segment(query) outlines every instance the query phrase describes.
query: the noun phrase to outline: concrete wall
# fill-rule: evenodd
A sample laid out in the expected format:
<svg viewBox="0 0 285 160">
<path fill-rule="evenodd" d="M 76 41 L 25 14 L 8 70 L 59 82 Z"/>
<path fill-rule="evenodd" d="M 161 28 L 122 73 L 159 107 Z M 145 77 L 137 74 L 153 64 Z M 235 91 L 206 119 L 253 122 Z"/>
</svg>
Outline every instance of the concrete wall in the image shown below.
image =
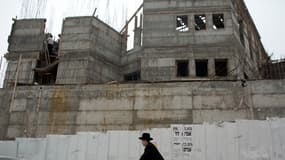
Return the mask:
<svg viewBox="0 0 285 160">
<path fill-rule="evenodd" d="M 11 52 L 36 52 L 40 50 L 42 50 L 43 47 L 44 33 L 46 19 L 24 19 L 22 20 L 18 20 L 14 21 L 14 23 L 12 27 L 11 33 L 8 40 L 9 44 L 8 51 Z"/>
<path fill-rule="evenodd" d="M 196 75 L 195 60 L 200 59 L 208 59 L 208 79 L 236 79 L 240 77 L 239 72 L 243 69 L 239 67 L 239 57 L 236 45 L 236 41 L 233 35 L 232 9 L 229 1 L 225 0 L 207 1 L 184 1 L 174 0 L 170 1 L 164 0 L 157 1 L 145 0 L 144 7 L 144 18 L 143 41 L 144 51 L 142 54 L 142 60 L 141 64 L 142 72 L 141 76 L 143 80 L 153 81 L 170 80 L 178 80 L 182 78 L 177 77 L 176 60 L 189 60 L 189 77 L 184 77 L 182 79 L 197 78 Z M 228 59 L 228 77 L 216 77 L 214 59 Z M 176 16 L 187 15 L 188 17 L 188 21 L 189 31 L 183 32 L 176 31 Z M 206 14 L 206 30 L 195 31 L 194 15 L 198 15 L 201 14 Z M 212 14 L 224 14 L 224 22 L 225 28 L 217 30 L 213 28 Z"/>
<path fill-rule="evenodd" d="M 5 136 L 7 132 L 7 128 L 9 120 L 9 114 L 7 114 L 9 111 L 9 107 L 7 102 L 12 98 L 10 98 L 10 94 L 6 91 L 2 90 L 0 92 L 0 107 L 1 105 L 0 110 L 0 139 L 4 139 Z"/>
<path fill-rule="evenodd" d="M 14 21 L 8 41 L 9 45 L 8 49 L 9 53 L 6 54 L 5 57 L 8 61 L 8 65 L 4 82 L 4 86 L 7 86 L 14 82 L 16 77 L 17 66 L 19 62 L 20 55 L 22 55 L 22 60 L 19 67 L 19 71 L 18 82 L 24 84 L 33 84 L 34 80 L 34 73 L 33 69 L 37 66 L 37 60 L 39 59 L 44 47 L 42 46 L 44 45 L 45 33 L 44 34 L 46 19 L 23 19 Z"/>
<path fill-rule="evenodd" d="M 246 74 L 251 78 L 260 78 L 261 76 L 260 69 L 268 60 L 268 55 L 264 48 L 263 44 L 262 44 L 260 35 L 250 14 L 243 0 L 232 0 L 231 3 L 232 10 L 233 28 L 233 34 L 235 38 L 237 41 L 236 45 L 239 50 L 238 52 L 240 57 L 240 61 L 241 61 L 244 67 L 243 69 Z M 241 34 L 239 28 L 241 24 L 243 24 L 244 28 Z M 240 33 L 241 35 L 242 34 L 244 38 L 244 44 L 241 43 Z"/>
<path fill-rule="evenodd" d="M 106 82 L 118 79 L 120 79 L 120 72 L 119 68 L 121 55 L 121 35 L 116 31 L 112 28 L 98 19 L 94 17 L 71 17 L 64 20 L 63 26 L 63 30 L 60 48 L 60 53 L 62 57 L 59 66 L 57 78 L 57 84 L 80 84 L 93 83 Z"/>
<path fill-rule="evenodd" d="M 122 74 L 125 75 L 131 73 L 138 72 L 136 71 L 141 71 L 141 67 L 142 55 L 143 50 L 139 49 L 141 50 L 134 50 L 123 56 L 122 57 L 121 62 Z"/>
<path fill-rule="evenodd" d="M 185 78 L 195 78 L 196 76 L 194 63 L 196 59 L 208 59 L 209 73 L 208 79 L 237 79 L 244 78 L 245 73 L 251 79 L 259 79 L 261 75 L 259 71 L 260 64 L 264 63 L 266 53 L 260 41 L 260 37 L 248 12 L 245 5 L 241 5 L 242 0 L 237 2 L 228 0 L 217 0 L 213 1 L 207 0 L 200 1 L 162 0 L 157 1 L 149 0 L 145 0 L 144 3 L 143 47 L 145 48 L 142 54 L 142 60 L 141 64 L 142 72 L 141 76 L 143 80 L 153 81 L 162 80 L 177 80 L 176 73 L 176 67 L 175 60 L 189 60 L 189 64 L 190 76 Z M 214 59 L 228 59 L 228 65 L 229 77 L 215 77 Z M 176 30 L 176 16 L 187 15 L 189 30 L 184 32 L 180 32 Z M 194 15 L 206 14 L 206 30 L 195 31 L 195 24 Z M 212 14 L 223 14 L 225 28 L 217 30 L 213 28 Z M 238 19 L 244 20 L 244 45 L 240 42 Z"/>
<path fill-rule="evenodd" d="M 14 109 L 11 114 L 5 113 L 9 120 L 5 118 L 8 124 L 3 124 L 4 130 L 7 130 L 6 136 L 11 137 L 25 136 L 39 137 L 49 134 L 71 134 L 80 131 L 128 130 L 139 129 L 169 127 L 169 124 L 185 124 L 219 121 L 232 121 L 236 119 L 264 119 L 267 117 L 285 117 L 285 80 L 275 81 L 256 81 L 248 82 L 247 87 L 243 88 L 240 82 L 228 81 L 183 82 L 142 84 L 124 84 L 102 85 L 64 86 L 55 86 L 45 87 L 41 86 L 23 87 L 18 87 L 14 103 Z M 11 88 L 0 90 L 5 96 L 1 97 L 1 109 L 6 111 L 10 104 Z"/>
<path fill-rule="evenodd" d="M 199 1 L 163 0 L 157 1 L 149 0 L 145 0 L 144 7 L 144 17 L 143 24 L 144 22 L 143 35 L 143 43 L 144 47 L 167 47 L 172 46 L 179 47 L 187 45 L 195 45 L 217 44 L 224 43 L 232 40 L 232 26 L 231 9 L 229 3 L 227 3 L 227 0 L 204 1 Z M 220 30 L 213 30 L 212 14 L 216 13 L 223 13 L 225 21 L 225 28 Z M 188 21 L 189 31 L 183 32 L 176 31 L 176 16 L 187 15 L 188 17 Z M 195 31 L 194 15 L 198 15 L 201 14 L 206 14 L 207 25 L 206 30 Z"/>
<path fill-rule="evenodd" d="M 196 71 L 195 60 L 203 59 L 208 60 L 208 76 L 204 79 L 237 79 L 239 64 L 237 58 L 235 57 L 236 51 L 234 47 L 228 46 L 226 45 L 222 47 L 220 46 L 209 46 L 204 48 L 200 47 L 196 47 L 194 48 L 190 47 L 172 48 L 159 48 L 145 49 L 142 58 L 141 63 L 142 79 L 149 81 L 158 81 L 194 79 L 202 79 L 196 76 Z M 228 64 L 227 68 L 228 70 L 228 77 L 217 77 L 215 71 L 215 59 L 228 59 Z M 186 60 L 190 62 L 188 68 L 189 72 L 189 76 L 181 78 L 182 77 L 177 77 L 177 70 L 176 61 L 179 60 Z"/>
<path fill-rule="evenodd" d="M 36 67 L 37 63 L 37 59 L 22 59 L 21 63 L 19 64 L 19 68 L 18 83 L 23 84 L 33 84 L 34 80 L 34 73 L 33 69 Z M 19 61 L 9 61 L 8 64 L 6 72 L 6 74 L 4 82 L 7 85 L 5 86 L 10 86 L 14 85 L 14 84 L 16 77 L 17 68 Z"/>
</svg>

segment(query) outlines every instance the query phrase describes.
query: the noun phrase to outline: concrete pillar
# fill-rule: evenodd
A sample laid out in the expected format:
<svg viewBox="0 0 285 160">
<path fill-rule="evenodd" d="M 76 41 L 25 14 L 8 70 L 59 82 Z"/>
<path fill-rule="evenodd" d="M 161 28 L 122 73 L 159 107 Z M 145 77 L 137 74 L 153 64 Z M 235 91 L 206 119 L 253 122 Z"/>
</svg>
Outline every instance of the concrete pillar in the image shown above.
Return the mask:
<svg viewBox="0 0 285 160">
<path fill-rule="evenodd" d="M 126 54 L 127 52 L 127 33 L 125 30 L 122 34 L 122 48 L 121 46 L 122 49 L 121 50 L 122 54 Z"/>
<path fill-rule="evenodd" d="M 134 48 L 136 49 L 141 47 L 141 36 L 142 32 L 141 23 L 139 27 L 137 26 L 138 22 L 138 18 L 136 15 L 135 19 L 135 23 L 134 34 Z"/>
<path fill-rule="evenodd" d="M 142 29 L 138 28 L 134 31 L 134 48 L 136 49 L 141 47 L 141 37 Z"/>
<path fill-rule="evenodd" d="M 210 78 L 215 76 L 215 59 L 213 58 L 209 58 L 208 63 L 208 75 Z"/>
<path fill-rule="evenodd" d="M 213 29 L 213 23 L 212 14 L 206 14 L 206 18 L 207 22 L 206 27 L 207 25 L 207 31 L 209 29 Z"/>
<path fill-rule="evenodd" d="M 237 77 L 237 71 L 236 67 L 237 65 L 234 59 L 228 59 L 228 70 L 229 74 L 228 72 L 229 75 L 228 76 L 234 79 L 238 78 Z"/>
<path fill-rule="evenodd" d="M 190 73 L 189 72 L 190 77 L 196 77 L 196 70 L 195 59 L 190 59 L 189 62 L 189 71 Z"/>
</svg>

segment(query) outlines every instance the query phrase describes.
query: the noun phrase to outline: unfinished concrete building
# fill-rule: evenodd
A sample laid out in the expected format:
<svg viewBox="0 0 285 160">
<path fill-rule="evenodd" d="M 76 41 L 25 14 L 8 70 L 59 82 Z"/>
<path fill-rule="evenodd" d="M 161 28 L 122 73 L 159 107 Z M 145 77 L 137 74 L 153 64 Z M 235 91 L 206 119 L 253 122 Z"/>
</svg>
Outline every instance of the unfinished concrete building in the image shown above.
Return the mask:
<svg viewBox="0 0 285 160">
<path fill-rule="evenodd" d="M 142 129 L 156 127 L 167 127 L 171 124 L 182 123 L 201 123 L 207 121 L 232 121 L 236 119 L 263 119 L 274 116 L 285 117 L 285 82 L 281 80 L 262 80 L 261 66 L 268 61 L 268 57 L 263 47 L 257 30 L 243 1 L 242 0 L 144 0 L 143 4 L 138 10 L 143 10 L 142 16 L 136 12 L 131 20 L 127 22 L 126 26 L 119 32 L 95 17 L 71 17 L 64 20 L 59 46 L 56 57 L 50 56 L 47 45 L 44 19 L 31 19 L 15 20 L 9 40 L 9 48 L 6 57 L 9 63 L 5 79 L 5 88 L 0 91 L 0 119 L 0 138 L 8 138 L 21 136 L 38 137 L 48 134 L 70 134 L 80 131 L 123 130 Z M 135 23 L 134 34 L 134 46 L 130 51 L 127 46 L 129 31 L 134 29 L 128 27 L 130 23 Z M 244 80 L 253 80 L 248 82 Z"/>
<path fill-rule="evenodd" d="M 145 0 L 143 7 L 143 15 L 135 18 L 134 39 L 134 48 L 127 51 L 126 45 L 130 28 L 126 25 L 120 33 L 98 19 L 94 17 L 74 17 L 65 19 L 62 27 L 62 36 L 59 51 L 60 61 L 57 68 L 53 66 L 58 71 L 45 71 L 53 76 L 40 76 L 32 71 L 36 67 L 45 67 L 51 62 L 44 56 L 45 20 L 27 19 L 16 21 L 11 33 L 9 51 L 5 58 L 10 60 L 5 85 L 14 80 L 13 73 L 17 64 L 19 55 L 22 54 L 22 58 L 27 67 L 19 80 L 25 84 L 52 82 L 56 84 L 90 84 L 114 81 L 134 80 L 151 81 L 164 81 L 198 79 L 221 79 L 225 80 L 252 79 L 261 79 L 260 68 L 268 59 L 267 55 L 260 41 L 260 37 L 243 1 L 232 1 L 226 0 L 198 2 L 194 1 L 168 0 L 151 1 Z"/>
</svg>

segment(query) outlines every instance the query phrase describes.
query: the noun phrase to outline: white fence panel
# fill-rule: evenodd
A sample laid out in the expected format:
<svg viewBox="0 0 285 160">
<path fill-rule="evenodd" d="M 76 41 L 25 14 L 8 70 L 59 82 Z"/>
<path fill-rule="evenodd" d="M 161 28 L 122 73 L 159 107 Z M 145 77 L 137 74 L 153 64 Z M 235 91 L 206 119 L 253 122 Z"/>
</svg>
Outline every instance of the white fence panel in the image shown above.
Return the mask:
<svg viewBox="0 0 285 160">
<path fill-rule="evenodd" d="M 271 157 L 272 150 L 270 130 L 269 123 L 266 121 L 239 121 L 238 124 L 238 131 L 240 135 L 239 141 L 240 159 L 247 160 L 253 160 L 258 159 L 270 160 L 272 156 Z"/>
<path fill-rule="evenodd" d="M 285 119 L 276 119 L 268 122 L 271 128 L 272 143 L 273 155 L 272 155 L 274 160 L 285 160 Z"/>
<path fill-rule="evenodd" d="M 160 151 L 162 155 L 165 159 L 170 160 L 171 158 L 171 145 L 170 141 L 171 139 L 171 135 L 170 128 L 165 128 L 167 129 L 154 129 L 150 130 L 150 133 L 154 140 L 153 142 L 158 149 Z M 140 148 L 141 148 L 137 154 L 139 155 L 143 153 L 144 149 L 140 141 L 139 144 Z M 138 140 L 138 135 L 135 135 Z M 142 133 L 139 135 L 140 136 Z"/>
<path fill-rule="evenodd" d="M 193 146 L 192 152 L 190 160 L 197 160 L 195 159 L 201 160 L 205 160 L 205 148 L 206 143 L 205 134 L 205 127 L 200 125 L 192 125 L 193 130 L 192 134 L 193 140 L 192 138 Z"/>
<path fill-rule="evenodd" d="M 18 148 L 18 144 L 14 141 L 2 141 L 4 142 L 0 142 L 0 157 L 16 157 L 18 149 L 16 148 Z"/>
<path fill-rule="evenodd" d="M 108 159 L 108 138 L 107 134 L 103 133 L 98 133 L 94 135 L 90 134 L 89 135 L 87 141 L 88 139 L 87 152 L 87 160 L 94 160 L 94 157 L 96 157 L 96 159 L 104 160 Z M 93 151 L 93 147 L 95 148 L 96 146 L 96 152 Z"/>
<path fill-rule="evenodd" d="M 16 156 L 21 159 L 28 160 L 36 160 L 43 159 L 45 158 L 46 144 L 46 139 L 30 139 L 20 138 L 15 140 L 18 145 L 18 150 Z"/>
<path fill-rule="evenodd" d="M 46 156 L 46 160 L 67 160 L 68 156 L 68 146 L 71 138 L 70 137 L 72 136 L 62 135 L 49 135 L 47 138 L 47 145 Z"/>
<path fill-rule="evenodd" d="M 128 160 L 135 160 L 139 159 L 139 156 L 140 154 L 143 150 L 143 148 L 140 142 L 139 143 L 138 135 L 140 135 L 140 132 L 138 131 L 132 131 L 134 132 L 129 132 L 128 149 L 129 151 Z"/>
</svg>

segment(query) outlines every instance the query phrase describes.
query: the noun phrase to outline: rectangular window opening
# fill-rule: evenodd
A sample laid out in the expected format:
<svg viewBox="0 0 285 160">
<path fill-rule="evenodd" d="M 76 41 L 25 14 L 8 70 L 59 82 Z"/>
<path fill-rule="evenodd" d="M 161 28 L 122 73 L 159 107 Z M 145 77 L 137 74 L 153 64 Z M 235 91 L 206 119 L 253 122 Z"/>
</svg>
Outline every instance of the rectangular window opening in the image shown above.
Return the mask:
<svg viewBox="0 0 285 160">
<path fill-rule="evenodd" d="M 243 46 L 245 45 L 244 32 L 244 25 L 242 20 L 239 20 L 239 28 L 240 40 Z"/>
<path fill-rule="evenodd" d="M 254 59 L 253 54 L 253 48 L 252 41 L 253 43 L 252 38 L 250 35 L 248 40 L 249 42 L 249 46 L 250 58 L 253 60 Z"/>
<path fill-rule="evenodd" d="M 199 77 L 208 77 L 208 60 L 197 60 L 195 61 L 196 69 L 196 76 Z"/>
<path fill-rule="evenodd" d="M 138 71 L 124 75 L 124 80 L 127 81 L 137 81 L 141 80 L 140 71 Z"/>
<path fill-rule="evenodd" d="M 226 59 L 216 59 L 215 62 L 215 70 L 216 76 L 224 77 L 228 76 L 228 60 Z"/>
<path fill-rule="evenodd" d="M 177 62 L 176 60 L 177 72 L 177 77 L 188 77 L 189 75 L 189 61 L 187 60 L 178 60 Z"/>
<path fill-rule="evenodd" d="M 181 16 L 177 16 L 176 19 L 176 30 L 180 32 L 185 32 L 189 31 L 188 21 L 188 17 L 187 15 L 183 15 Z"/>
<path fill-rule="evenodd" d="M 216 30 L 225 28 L 224 21 L 224 15 L 222 14 L 213 14 L 213 29 L 215 29 Z"/>
<path fill-rule="evenodd" d="M 206 28 L 206 21 L 207 23 L 206 19 L 206 15 L 204 14 L 200 15 L 196 15 L 194 16 L 195 20 L 195 29 L 196 31 L 205 30 Z"/>
<path fill-rule="evenodd" d="M 249 77 L 245 71 L 244 73 L 244 78 L 245 80 L 249 80 Z"/>
</svg>

